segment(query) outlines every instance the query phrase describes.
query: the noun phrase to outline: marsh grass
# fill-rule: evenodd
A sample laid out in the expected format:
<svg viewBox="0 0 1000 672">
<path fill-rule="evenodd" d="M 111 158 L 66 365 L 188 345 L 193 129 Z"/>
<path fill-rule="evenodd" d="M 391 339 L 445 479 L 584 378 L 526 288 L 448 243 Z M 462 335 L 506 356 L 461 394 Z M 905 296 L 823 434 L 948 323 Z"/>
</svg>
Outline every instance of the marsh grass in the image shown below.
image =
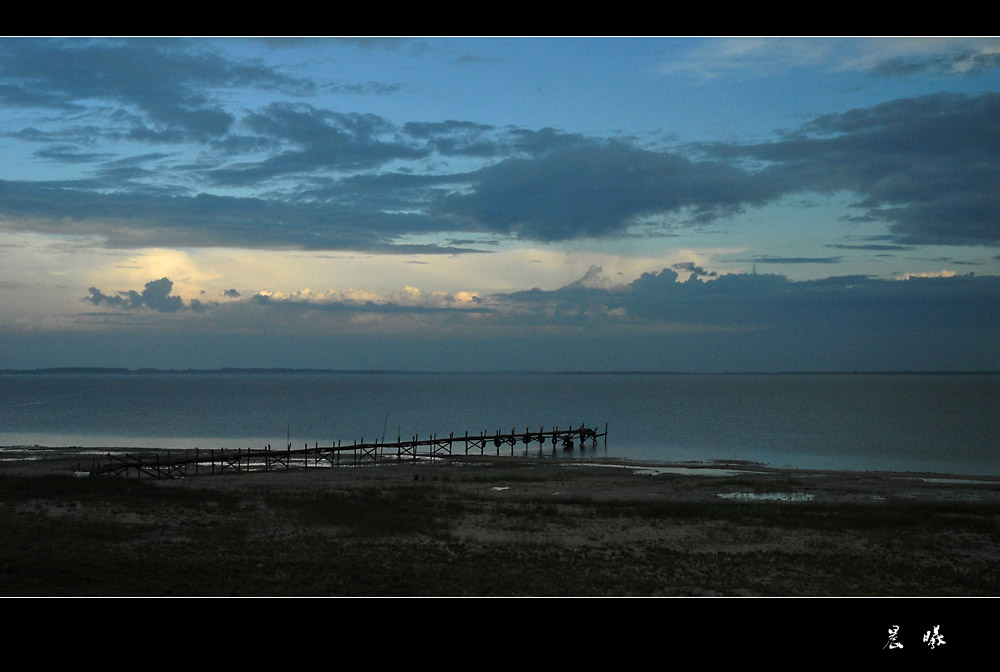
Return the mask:
<svg viewBox="0 0 1000 672">
<path fill-rule="evenodd" d="M 455 513 L 459 507 L 454 501 L 446 505 L 437 497 L 431 497 L 429 489 L 416 487 L 396 487 L 389 489 L 368 487 L 346 493 L 321 494 L 311 493 L 295 496 L 272 495 L 266 500 L 269 505 L 282 510 L 302 525 L 342 527 L 346 534 L 356 537 L 383 537 L 387 535 L 432 535 L 444 528 L 443 515 Z"/>
<path fill-rule="evenodd" d="M 0 595 L 996 595 L 1000 589 L 1000 568 L 994 560 L 1000 540 L 1000 505 L 970 502 L 891 500 L 861 504 L 605 499 L 577 496 L 544 497 L 458 488 L 465 475 L 446 484 L 421 481 L 358 480 L 338 490 L 302 491 L 163 487 L 152 481 L 0 476 Z M 563 545 L 551 539 L 552 528 L 586 531 L 593 522 L 620 529 L 709 531 L 727 552 L 675 543 L 670 536 L 624 545 L 592 536 L 586 545 Z M 459 539 L 450 530 L 470 518 L 520 533 L 503 541 L 483 542 Z M 794 548 L 783 541 L 791 534 L 805 535 L 805 541 Z"/>
<path fill-rule="evenodd" d="M 770 477 L 753 479 L 736 477 L 722 478 L 707 478 L 697 483 L 698 487 L 720 492 L 751 492 L 756 493 L 779 492 L 795 492 L 800 491 L 806 486 L 802 480 L 778 477 Z"/>
<path fill-rule="evenodd" d="M 0 476 L 0 501 L 12 504 L 33 500 L 51 500 L 61 502 L 69 506 L 81 504 L 107 503 L 114 504 L 125 503 L 133 509 L 158 508 L 166 504 L 177 507 L 198 508 L 209 505 L 233 505 L 237 499 L 222 492 L 187 489 L 160 489 L 150 486 L 149 482 L 119 478 L 75 478 L 58 475 L 47 475 L 34 477 Z"/>
<path fill-rule="evenodd" d="M 547 480 L 545 477 L 522 474 L 491 475 L 489 474 L 477 474 L 463 479 L 465 482 L 486 484 L 497 483 L 524 483 L 541 482 Z"/>
</svg>

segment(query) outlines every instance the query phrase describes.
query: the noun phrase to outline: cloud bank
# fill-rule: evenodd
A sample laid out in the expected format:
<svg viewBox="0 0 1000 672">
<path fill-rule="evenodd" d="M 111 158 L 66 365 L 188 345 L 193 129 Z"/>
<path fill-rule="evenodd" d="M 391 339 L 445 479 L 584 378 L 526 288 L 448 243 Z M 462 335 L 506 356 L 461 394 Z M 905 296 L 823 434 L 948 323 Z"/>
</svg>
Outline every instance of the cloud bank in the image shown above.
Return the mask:
<svg viewBox="0 0 1000 672">
<path fill-rule="evenodd" d="M 36 146 L 35 156 L 64 171 L 65 179 L 0 181 L 0 225 L 7 229 L 94 237 L 112 247 L 163 246 L 405 251 L 410 236 L 483 234 L 540 242 L 611 238 L 713 224 L 793 195 L 848 193 L 867 223 L 888 226 L 889 243 L 899 244 L 1000 245 L 998 177 L 1000 170 L 1000 94 L 932 94 L 816 117 L 763 143 L 720 142 L 667 149 L 644 146 L 630 135 L 597 137 L 549 128 L 500 127 L 471 120 L 388 119 L 378 114 L 340 111 L 297 100 L 275 100 L 258 106 L 234 103 L 240 93 L 255 89 L 290 99 L 316 91 L 319 83 L 259 62 L 228 57 L 204 44 L 182 40 L 0 39 L 0 107 L 71 116 L 76 122 L 10 128 L 6 137 Z M 961 56 L 971 69 L 991 66 L 997 54 L 982 50 Z M 423 251 L 454 253 L 469 251 L 429 242 Z M 943 61 L 926 56 L 921 67 L 945 68 Z M 918 68 L 885 60 L 882 69 Z"/>
</svg>

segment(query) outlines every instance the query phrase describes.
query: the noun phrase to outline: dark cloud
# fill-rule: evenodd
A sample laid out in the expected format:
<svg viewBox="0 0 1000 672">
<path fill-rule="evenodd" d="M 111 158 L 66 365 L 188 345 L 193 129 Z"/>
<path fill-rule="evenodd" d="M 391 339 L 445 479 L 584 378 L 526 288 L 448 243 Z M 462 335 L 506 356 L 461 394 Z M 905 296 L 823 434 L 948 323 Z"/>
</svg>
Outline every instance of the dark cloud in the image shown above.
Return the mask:
<svg viewBox="0 0 1000 672">
<path fill-rule="evenodd" d="M 56 145 L 34 152 L 34 155 L 39 158 L 65 163 L 90 163 L 104 160 L 112 158 L 114 154 L 89 152 L 80 152 L 77 147 L 70 145 Z"/>
<path fill-rule="evenodd" d="M 392 214 L 375 211 L 358 211 L 351 203 L 291 202 L 269 199 L 214 196 L 202 193 L 194 197 L 144 192 L 106 193 L 53 185 L 0 181 L 0 211 L 10 219 L 3 224 L 7 228 L 103 238 L 107 246 L 125 248 L 159 246 L 199 247 L 235 246 L 243 248 L 334 249 L 425 254 L 474 252 L 478 250 L 451 246 L 396 244 L 396 236 L 442 230 L 440 223 L 424 215 L 403 213 Z M 91 186 L 101 188 L 105 186 L 102 181 Z"/>
<path fill-rule="evenodd" d="M 295 92 L 311 90 L 310 82 L 285 75 L 259 64 L 234 62 L 206 49 L 191 49 L 192 43 L 178 40 L 133 39 L 129 40 L 7 38 L 0 41 L 0 103 L 11 106 L 52 108 L 67 111 L 83 111 L 91 101 L 122 105 L 138 111 L 145 120 L 132 130 L 133 138 L 162 141 L 194 140 L 204 142 L 225 134 L 236 120 L 203 92 L 206 88 L 248 86 Z"/>
<path fill-rule="evenodd" d="M 248 306 L 264 307 L 269 311 L 279 312 L 284 314 L 321 316 L 326 314 L 359 315 L 434 315 L 438 316 L 448 314 L 459 317 L 473 314 L 480 315 L 494 313 L 494 308 L 477 305 L 455 305 L 454 300 L 450 301 L 451 305 L 411 304 L 391 301 L 380 303 L 369 301 L 360 302 L 342 301 L 317 301 L 282 298 L 276 298 L 270 294 L 259 293 L 238 304 L 229 304 L 226 308 L 242 315 Z"/>
<path fill-rule="evenodd" d="M 540 241 L 624 235 L 634 223 L 649 223 L 661 233 L 670 225 L 709 223 L 785 196 L 810 192 L 855 194 L 868 222 L 888 222 L 891 236 L 866 250 L 890 251 L 917 244 L 1000 244 L 1000 193 L 995 186 L 1000 163 L 1000 95 L 967 96 L 940 94 L 819 117 L 772 142 L 751 145 L 721 144 L 699 147 L 703 159 L 640 149 L 624 141 L 600 141 L 553 130 L 498 129 L 467 121 L 411 122 L 399 127 L 377 115 L 335 113 L 307 105 L 278 103 L 247 116 L 246 128 L 285 149 L 259 162 L 232 164 L 203 173 L 219 184 L 252 186 L 291 176 L 316 175 L 312 187 L 298 183 L 299 200 L 200 197 L 168 204 L 170 231 L 202 231 L 207 245 L 216 240 L 248 246 L 278 245 L 354 249 L 390 245 L 396 236 L 422 232 L 488 232 Z M 432 155 L 506 155 L 511 157 L 471 172 L 430 174 L 370 172 L 392 161 L 425 159 Z M 834 263 L 837 257 L 792 259 L 759 258 L 758 263 Z M 139 180 L 152 177 L 135 170 L 102 173 L 106 179 Z M 129 200 L 142 200 L 126 193 L 112 210 L 143 211 Z M 147 204 L 149 214 L 164 210 L 166 201 Z M 155 215 L 147 223 L 153 228 L 167 223 Z M 88 200 L 82 192 L 74 192 L 76 201 Z M 208 217 L 219 221 L 207 231 Z M 86 206 L 76 216 L 89 214 Z"/>
<path fill-rule="evenodd" d="M 732 214 L 749 204 L 761 204 L 778 194 L 777 190 L 766 182 L 757 180 L 742 170 L 718 161 L 693 161 L 675 154 L 645 151 L 620 143 L 608 143 L 600 146 L 574 147 L 557 150 L 539 159 L 509 159 L 466 176 L 473 191 L 448 195 L 435 202 L 432 213 L 465 219 L 469 226 L 534 240 L 553 241 L 582 237 L 619 235 L 640 217 L 676 213 L 690 207 L 694 221 L 709 221 L 725 214 Z"/>
<path fill-rule="evenodd" d="M 451 156 L 491 157 L 503 153 L 503 144 L 494 137 L 494 127 L 467 121 L 449 120 L 442 122 L 406 122 L 402 128 L 403 133 L 416 140 L 423 141 L 441 155 Z"/>
<path fill-rule="evenodd" d="M 387 120 L 375 114 L 339 113 L 319 109 L 307 104 L 273 103 L 264 110 L 247 116 L 244 123 L 260 136 L 273 138 L 291 144 L 291 148 L 256 163 L 245 163 L 211 171 L 210 176 L 216 183 L 229 185 L 252 184 L 282 176 L 319 171 L 338 171 L 371 169 L 397 159 L 419 159 L 428 156 L 429 150 L 400 142 L 395 139 L 395 126 Z"/>
<path fill-rule="evenodd" d="M 549 128 L 501 127 L 464 120 L 394 122 L 376 114 L 332 111 L 303 103 L 275 102 L 260 110 L 224 110 L 215 91 L 230 88 L 270 89 L 292 94 L 314 91 L 314 84 L 255 62 L 222 58 L 208 42 L 167 39 L 6 39 L 0 40 L 0 104 L 78 114 L 80 119 L 105 118 L 106 126 L 67 126 L 58 131 L 30 127 L 5 134 L 19 140 L 49 144 L 34 155 L 73 167 L 76 182 L 0 182 L 0 210 L 8 227 L 103 237 L 113 246 L 167 245 L 390 250 L 406 234 L 444 233 L 457 238 L 484 234 L 547 241 L 638 235 L 665 235 L 672 227 L 706 225 L 782 198 L 808 194 L 851 195 L 859 212 L 847 218 L 860 226 L 889 227 L 890 237 L 857 249 L 895 251 L 922 244 L 999 245 L 1000 94 L 937 94 L 820 116 L 765 143 L 728 142 L 684 148 L 685 153 L 640 149 L 633 138 L 601 139 Z M 110 162 L 111 154 L 94 149 L 101 141 L 130 139 L 162 143 L 199 142 L 199 157 L 168 160 L 163 153 Z M 789 259 L 761 258 L 758 263 L 833 263 L 838 257 Z M 395 47 L 403 41 L 348 41 L 356 46 Z M 197 191 L 239 187 L 239 198 Z M 459 251 L 446 244 L 425 251 Z"/>
<path fill-rule="evenodd" d="M 773 274 L 729 274 L 708 281 L 693 277 L 681 283 L 674 269 L 644 274 L 628 285 L 611 285 L 594 266 L 579 280 L 554 291 L 533 290 L 496 295 L 460 304 L 445 297 L 430 301 L 394 300 L 379 302 L 259 295 L 222 302 L 191 302 L 191 313 L 200 313 L 197 320 L 177 320 L 165 312 L 149 336 L 173 332 L 209 338 L 243 338 L 249 344 L 276 335 L 284 344 L 306 345 L 300 338 L 322 338 L 324 352 L 341 337 L 372 333 L 366 325 L 373 324 L 404 354 L 421 341 L 482 354 L 482 347 L 498 338 L 506 342 L 489 361 L 521 361 L 538 347 L 552 347 L 548 367 L 604 369 L 610 356 L 623 368 L 646 369 L 719 370 L 994 369 L 1000 366 L 1000 278 L 974 275 L 892 281 L 856 275 L 798 282 Z M 168 310 L 178 309 L 177 297 L 169 297 L 170 282 L 165 278 L 147 284 L 145 292 L 121 292 L 111 297 L 92 287 L 89 301 L 95 305 L 129 309 Z"/>
<path fill-rule="evenodd" d="M 486 239 L 482 240 L 472 239 L 452 239 L 448 241 L 449 245 L 455 246 L 484 245 L 496 246 L 500 244 L 500 241 L 495 239 Z"/>
<path fill-rule="evenodd" d="M 949 53 L 926 55 L 903 56 L 882 60 L 869 70 L 869 74 L 880 77 L 904 77 L 929 74 L 940 75 L 976 75 L 987 69 L 1000 69 L 1000 53 L 974 50 L 958 50 Z"/>
<path fill-rule="evenodd" d="M 408 122 L 404 124 L 402 130 L 412 137 L 428 139 L 444 135 L 461 134 L 481 134 L 494 130 L 493 126 L 467 121 L 447 120 L 443 122 Z"/>
<path fill-rule="evenodd" d="M 671 268 L 687 272 L 691 274 L 691 277 L 716 277 L 717 273 L 713 271 L 708 271 L 702 267 L 692 262 L 682 262 L 673 264 Z"/>
<path fill-rule="evenodd" d="M 230 298 L 238 298 L 242 295 L 235 289 L 228 289 L 223 292 L 223 296 Z"/>
<path fill-rule="evenodd" d="M 508 129 L 506 141 L 513 153 L 524 153 L 532 155 L 545 155 L 558 150 L 576 147 L 597 147 L 600 143 L 581 134 L 563 132 L 549 127 L 537 130 L 514 128 Z"/>
<path fill-rule="evenodd" d="M 338 37 L 320 38 L 342 44 L 355 46 L 365 49 L 394 49 L 411 42 L 416 38 L 389 36 L 336 36 Z"/>
<path fill-rule="evenodd" d="M 163 160 L 171 155 L 160 153 L 147 154 L 105 161 L 91 168 L 89 172 L 93 175 L 96 182 L 104 184 L 105 188 L 119 190 L 127 186 L 130 190 L 150 193 L 167 192 L 176 194 L 187 192 L 168 185 L 157 184 L 160 173 L 159 168 Z M 67 185 L 80 189 L 83 184 Z"/>
<path fill-rule="evenodd" d="M 889 244 L 868 243 L 866 244 L 827 244 L 823 247 L 838 249 L 856 250 L 879 251 L 902 251 L 911 250 L 912 246 Z"/>
<path fill-rule="evenodd" d="M 721 143 L 698 147 L 699 157 L 640 149 L 625 141 L 603 141 L 552 130 L 499 129 L 467 121 L 411 122 L 399 127 L 378 115 L 334 112 L 300 104 L 277 103 L 247 116 L 245 125 L 254 135 L 242 137 L 251 146 L 277 150 L 264 160 L 188 170 L 221 185 L 255 187 L 296 176 L 295 197 L 237 198 L 202 195 L 170 201 L 147 197 L 156 176 L 139 163 L 104 165 L 94 171 L 95 182 L 57 185 L 0 184 L 0 206 L 5 214 L 86 219 L 109 216 L 131 221 L 135 231 L 108 237 L 117 245 L 145 244 L 149 239 L 193 245 L 286 246 L 319 249 L 367 249 L 390 246 L 399 235 L 434 232 L 484 232 L 541 241 L 625 235 L 636 222 L 661 235 L 671 226 L 706 224 L 796 193 L 854 194 L 863 213 L 857 223 L 888 223 L 890 234 L 860 250 L 893 251 L 920 244 L 1000 245 L 1000 191 L 995 188 L 1000 168 L 1000 93 L 975 96 L 940 94 L 819 117 L 771 142 L 748 145 Z M 420 161 L 434 156 L 509 157 L 471 172 L 374 172 L 392 162 Z M 88 154 L 65 144 L 48 150 L 53 158 L 82 162 Z M 798 259 L 802 263 L 832 263 L 832 258 Z M 115 183 L 120 187 L 117 196 L 106 192 Z"/>
<path fill-rule="evenodd" d="M 737 260 L 745 263 L 768 264 L 834 264 L 839 263 L 843 258 L 839 256 L 831 257 L 785 257 L 765 255 Z"/>
<path fill-rule="evenodd" d="M 218 303 L 213 301 L 205 302 L 198 299 L 192 299 L 190 302 L 190 307 L 193 312 L 201 314 L 205 313 L 219 305 Z"/>
<path fill-rule="evenodd" d="M 390 83 L 368 82 L 361 84 L 347 84 L 335 85 L 331 87 L 334 91 L 354 94 L 359 95 L 389 95 L 397 93 L 405 89 L 406 85 L 399 83 Z"/>
<path fill-rule="evenodd" d="M 973 351 L 980 360 L 995 362 L 1000 340 L 1000 277 L 911 278 L 907 280 L 881 280 L 857 275 L 796 282 L 776 274 L 728 274 L 706 282 L 694 277 L 679 283 L 677 271 L 665 269 L 658 273 L 645 273 L 629 285 L 601 289 L 599 283 L 578 281 L 555 291 L 532 290 L 490 297 L 501 313 L 520 325 L 583 327 L 623 336 L 643 333 L 644 329 L 666 328 L 677 333 L 719 334 L 732 353 L 749 343 L 785 368 L 790 368 L 789 352 L 810 353 L 813 362 L 823 361 L 830 353 L 840 357 L 837 367 L 849 369 L 851 360 L 844 358 L 845 344 L 862 360 L 877 360 L 896 348 L 926 350 L 942 360 L 961 359 Z"/>
<path fill-rule="evenodd" d="M 148 282 L 141 293 L 131 290 L 121 291 L 114 295 L 107 295 L 95 287 L 89 289 L 91 296 L 84 299 L 96 306 L 102 305 L 129 310 L 143 308 L 168 313 L 177 312 L 184 309 L 182 297 L 169 295 L 173 287 L 172 281 L 165 277 L 158 280 Z M 202 304 L 198 302 L 200 309 Z"/>
<path fill-rule="evenodd" d="M 826 193 L 850 192 L 860 197 L 858 203 L 872 220 L 888 222 L 895 243 L 913 245 L 919 244 L 1000 245 L 1000 190 L 995 189 L 1000 169 L 1000 94 L 988 93 L 975 96 L 936 94 L 920 98 L 896 100 L 868 108 L 821 116 L 777 141 L 753 145 L 714 145 L 708 153 L 719 157 L 748 158 L 769 164 L 754 177 L 771 184 L 774 189 L 787 193 L 811 191 Z"/>
</svg>

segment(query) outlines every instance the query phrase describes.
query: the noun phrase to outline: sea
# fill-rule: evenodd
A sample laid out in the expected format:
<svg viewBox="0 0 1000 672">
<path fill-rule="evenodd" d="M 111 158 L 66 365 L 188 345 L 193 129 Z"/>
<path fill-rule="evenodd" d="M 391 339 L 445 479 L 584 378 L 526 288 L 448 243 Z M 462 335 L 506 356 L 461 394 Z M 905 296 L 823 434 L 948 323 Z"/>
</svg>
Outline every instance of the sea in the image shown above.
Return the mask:
<svg viewBox="0 0 1000 672">
<path fill-rule="evenodd" d="M 783 468 L 907 471 L 1000 476 L 1000 374 L 876 374 L 854 373 L 738 374 L 617 373 L 443 373 L 265 371 L 179 372 L 72 372 L 0 373 L 0 460 L 16 446 L 79 447 L 83 449 L 142 447 L 185 449 L 300 447 L 354 441 L 488 433 L 586 426 L 608 432 L 606 438 L 573 452 L 573 457 L 664 462 L 748 461 Z M 528 452 L 542 460 L 554 454 L 550 446 L 540 452 L 534 443 Z"/>
</svg>

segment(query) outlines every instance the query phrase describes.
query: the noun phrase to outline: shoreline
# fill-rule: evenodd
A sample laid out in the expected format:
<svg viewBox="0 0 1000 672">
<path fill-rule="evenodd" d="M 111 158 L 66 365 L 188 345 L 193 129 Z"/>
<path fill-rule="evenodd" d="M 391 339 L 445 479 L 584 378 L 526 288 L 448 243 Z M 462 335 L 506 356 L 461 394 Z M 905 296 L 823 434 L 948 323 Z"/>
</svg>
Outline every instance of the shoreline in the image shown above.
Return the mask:
<svg viewBox="0 0 1000 672">
<path fill-rule="evenodd" d="M 744 462 L 760 465 L 765 468 L 798 471 L 866 473 L 935 474 L 944 477 L 982 478 L 987 479 L 1000 478 L 1000 469 L 992 462 L 956 460 L 932 460 L 922 457 L 837 455 L 826 453 L 771 453 L 759 450 L 725 450 L 715 454 L 699 450 L 668 451 L 664 450 L 631 450 L 621 447 L 609 449 L 605 446 L 589 446 L 569 452 L 548 450 L 542 455 L 535 446 L 529 453 L 519 449 L 515 456 L 503 451 L 501 458 L 583 461 L 607 460 L 658 465 L 717 465 Z M 277 443 L 272 440 L 205 438 L 191 438 L 175 440 L 152 437 L 92 437 L 94 441 L 68 442 L 77 437 L 31 436 L 8 437 L 6 444 L 0 446 L 0 463 L 22 459 L 76 458 L 88 462 L 108 454 L 171 454 L 175 456 L 201 450 L 202 454 L 256 450 L 273 445 L 276 452 L 284 449 L 284 437 Z M 292 442 L 292 452 L 313 447 L 316 442 L 296 440 Z M 458 457 L 464 454 L 457 450 L 453 456 Z M 492 453 L 492 446 L 486 454 Z"/>
<path fill-rule="evenodd" d="M 832 491 L 852 487 L 871 497 L 897 497 L 899 490 L 919 484 L 922 492 L 937 492 L 937 498 L 952 496 L 959 499 L 1000 500 L 1000 476 L 922 471 L 811 469 L 773 466 L 748 460 L 724 459 L 701 461 L 646 460 L 620 457 L 528 455 L 454 455 L 397 460 L 388 457 L 380 464 L 299 467 L 267 471 L 260 469 L 238 473 L 192 475 L 173 480 L 198 482 L 232 478 L 247 479 L 247 486 L 269 479 L 296 487 L 302 483 L 345 480 L 362 473 L 367 479 L 383 470 L 405 474 L 404 478 L 432 474 L 431 470 L 457 466 L 488 467 L 496 473 L 533 469 L 541 479 L 559 474 L 559 470 L 572 469 L 596 482 L 607 482 L 623 488 L 621 495 L 637 495 L 647 490 L 636 486 L 663 477 L 682 476 L 689 479 L 719 479 L 722 485 L 730 478 L 765 484 L 776 479 L 808 479 L 806 489 L 827 499 Z M 57 446 L 30 446 L 0 446 L 0 472 L 27 476 L 88 474 L 90 467 L 104 455 L 129 453 L 143 455 L 185 452 L 179 449 Z M 142 478 L 167 484 L 169 480 Z M 593 488 L 591 492 L 604 492 L 607 488 Z"/>
</svg>

